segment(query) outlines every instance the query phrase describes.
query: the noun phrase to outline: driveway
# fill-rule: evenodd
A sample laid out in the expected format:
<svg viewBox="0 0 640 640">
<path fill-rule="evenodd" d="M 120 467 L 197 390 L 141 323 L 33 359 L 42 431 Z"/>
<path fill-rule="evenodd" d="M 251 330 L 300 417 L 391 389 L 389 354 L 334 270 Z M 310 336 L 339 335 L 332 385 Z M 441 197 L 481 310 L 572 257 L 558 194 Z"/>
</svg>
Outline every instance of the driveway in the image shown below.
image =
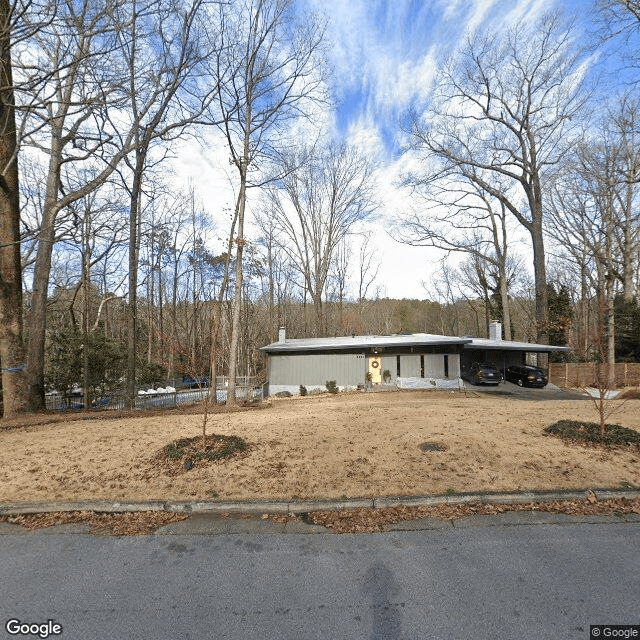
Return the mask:
<svg viewBox="0 0 640 640">
<path fill-rule="evenodd" d="M 543 401 L 548 400 L 587 400 L 588 396 L 582 392 L 570 389 L 562 389 L 553 384 L 549 383 L 546 387 L 540 388 L 520 387 L 513 383 L 504 380 L 497 385 L 474 385 L 467 381 L 464 381 L 464 387 L 466 392 L 475 392 L 482 394 L 511 398 L 521 400 Z"/>
</svg>

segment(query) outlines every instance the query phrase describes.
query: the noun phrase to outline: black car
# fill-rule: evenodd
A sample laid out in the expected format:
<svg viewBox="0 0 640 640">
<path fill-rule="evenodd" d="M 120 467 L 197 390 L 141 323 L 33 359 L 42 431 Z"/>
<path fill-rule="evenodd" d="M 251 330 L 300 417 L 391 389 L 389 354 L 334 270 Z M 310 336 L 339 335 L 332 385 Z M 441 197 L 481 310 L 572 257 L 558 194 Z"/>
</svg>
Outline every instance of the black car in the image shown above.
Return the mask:
<svg viewBox="0 0 640 640">
<path fill-rule="evenodd" d="M 529 365 L 514 365 L 507 368 L 505 376 L 506 380 L 514 383 L 520 386 L 539 387 L 541 388 L 546 386 L 548 382 L 548 378 L 545 371 L 537 367 Z"/>
<path fill-rule="evenodd" d="M 462 369 L 462 378 L 474 384 L 499 384 L 502 379 L 502 374 L 492 363 L 474 363 L 469 366 Z"/>
</svg>

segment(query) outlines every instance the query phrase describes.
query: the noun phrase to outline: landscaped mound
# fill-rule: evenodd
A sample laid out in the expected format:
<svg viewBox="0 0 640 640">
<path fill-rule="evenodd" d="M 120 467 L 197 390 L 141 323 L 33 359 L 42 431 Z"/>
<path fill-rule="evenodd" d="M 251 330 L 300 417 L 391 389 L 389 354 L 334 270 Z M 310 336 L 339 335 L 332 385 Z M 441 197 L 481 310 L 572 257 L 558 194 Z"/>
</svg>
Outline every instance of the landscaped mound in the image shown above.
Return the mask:
<svg viewBox="0 0 640 640">
<path fill-rule="evenodd" d="M 237 452 L 245 452 L 248 446 L 245 440 L 238 436 L 232 435 L 229 436 L 225 435 L 211 434 L 206 436 L 204 450 L 202 444 L 203 440 L 201 436 L 180 439 L 168 444 L 164 448 L 164 452 L 167 458 L 176 459 L 185 458 L 185 463 L 192 463 L 197 460 L 204 460 L 215 461 L 233 456 Z"/>
<path fill-rule="evenodd" d="M 600 434 L 600 425 L 597 423 L 572 420 L 561 420 L 556 422 L 544 429 L 545 433 L 559 437 L 563 439 L 575 442 L 589 443 L 613 446 L 627 446 L 631 445 L 640 446 L 640 432 L 615 424 L 607 424 L 605 434 Z"/>
</svg>

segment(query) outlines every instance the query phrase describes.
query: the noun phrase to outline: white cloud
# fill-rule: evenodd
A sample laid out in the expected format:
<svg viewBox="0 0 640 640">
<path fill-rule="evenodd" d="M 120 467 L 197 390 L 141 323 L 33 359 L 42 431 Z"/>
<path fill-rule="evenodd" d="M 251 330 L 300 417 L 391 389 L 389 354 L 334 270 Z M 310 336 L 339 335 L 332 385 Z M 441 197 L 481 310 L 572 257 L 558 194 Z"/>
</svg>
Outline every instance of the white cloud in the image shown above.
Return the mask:
<svg viewBox="0 0 640 640">
<path fill-rule="evenodd" d="M 395 297 L 426 297 L 422 284 L 439 266 L 440 253 L 433 249 L 412 247 L 395 242 L 387 233 L 392 217 L 416 205 L 410 194 L 396 185 L 403 171 L 416 167 L 420 161 L 414 153 L 406 153 L 399 159 L 389 156 L 389 143 L 397 144 L 401 134 L 398 123 L 399 116 L 416 101 L 424 102 L 432 91 L 439 64 L 459 47 L 468 33 L 478 28 L 491 28 L 497 33 L 521 19 L 534 19 L 559 4 L 559 0 L 516 0 L 506 3 L 492 0 L 333 0 L 298 0 L 302 6 L 327 16 L 332 89 L 338 98 L 345 101 L 340 111 L 329 109 L 317 111 L 310 121 L 300 123 L 292 131 L 292 139 L 307 138 L 322 128 L 330 135 L 342 134 L 368 157 L 381 163 L 376 175 L 382 207 L 378 219 L 368 227 L 382 265 L 379 280 L 387 295 Z M 206 148 L 190 145 L 178 162 L 181 178 L 191 176 L 196 184 L 202 200 L 213 215 L 234 204 L 235 177 L 228 163 L 228 153 L 218 134 L 207 135 Z M 257 193 L 250 193 L 252 200 L 256 200 Z"/>
</svg>

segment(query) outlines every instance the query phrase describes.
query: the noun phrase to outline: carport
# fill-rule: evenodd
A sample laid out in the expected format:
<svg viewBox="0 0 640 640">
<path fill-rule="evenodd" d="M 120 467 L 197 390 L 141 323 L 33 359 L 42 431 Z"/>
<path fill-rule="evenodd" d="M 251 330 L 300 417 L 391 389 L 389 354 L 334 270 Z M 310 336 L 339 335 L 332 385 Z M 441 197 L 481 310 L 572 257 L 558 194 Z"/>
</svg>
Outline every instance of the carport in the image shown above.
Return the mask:
<svg viewBox="0 0 640 640">
<path fill-rule="evenodd" d="M 488 362 L 493 364 L 504 373 L 508 366 L 523 364 L 536 364 L 534 359 L 539 354 L 549 354 L 553 352 L 568 352 L 570 348 L 549 345 L 503 340 L 501 323 L 493 322 L 490 326 L 490 338 L 471 338 L 470 342 L 464 345 L 461 354 L 461 366 L 466 367 L 475 362 Z"/>
</svg>

